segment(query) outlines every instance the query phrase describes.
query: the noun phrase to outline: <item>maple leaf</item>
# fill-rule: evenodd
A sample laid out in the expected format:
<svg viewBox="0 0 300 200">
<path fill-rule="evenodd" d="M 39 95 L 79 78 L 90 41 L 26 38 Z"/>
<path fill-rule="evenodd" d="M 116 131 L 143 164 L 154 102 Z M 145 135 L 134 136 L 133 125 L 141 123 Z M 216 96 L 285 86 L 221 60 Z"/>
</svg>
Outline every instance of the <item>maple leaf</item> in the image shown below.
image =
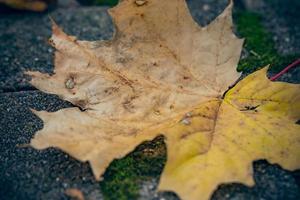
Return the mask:
<svg viewBox="0 0 300 200">
<path fill-rule="evenodd" d="M 45 11 L 48 7 L 49 5 L 54 4 L 57 2 L 54 0 L 0 0 L 0 5 L 3 4 L 10 7 L 14 9 L 21 10 L 28 10 L 37 12 L 41 12 Z"/>
<path fill-rule="evenodd" d="M 284 169 L 294 170 L 300 167 L 300 126 L 295 123 L 300 117 L 300 86 L 295 84 L 281 83 L 276 83 L 272 82 L 266 77 L 267 67 L 247 77 L 226 93 L 224 99 L 213 100 L 201 105 L 195 110 L 195 114 L 191 114 L 190 120 L 195 126 L 199 126 L 198 132 L 191 132 L 185 128 L 173 135 L 171 128 L 168 137 L 168 159 L 165 168 L 161 177 L 159 188 L 162 190 L 170 190 L 175 191 L 180 195 L 182 199 L 207 199 L 217 187 L 220 183 L 224 183 L 241 182 L 251 187 L 254 183 L 252 176 L 253 172 L 252 165 L 252 161 L 260 159 L 266 159 L 272 163 L 279 163 Z M 203 141 L 211 140 L 211 144 Z"/>
<path fill-rule="evenodd" d="M 53 34 L 49 41 L 56 49 L 54 74 L 50 75 L 37 72 L 28 72 L 32 77 L 31 83 L 37 88 L 48 93 L 55 94 L 81 108 L 66 108 L 53 113 L 33 111 L 44 121 L 44 128 L 37 133 L 31 141 L 33 147 L 39 149 L 57 147 L 81 161 L 88 161 L 91 165 L 95 177 L 99 179 L 113 159 L 123 157 L 145 140 L 150 140 L 161 134 L 165 135 L 168 153 L 167 162 L 160 181 L 159 189 L 175 191 L 183 200 L 208 199 L 218 184 L 238 181 L 249 185 L 253 184 L 251 164 L 253 160 L 265 158 L 274 163 L 278 163 L 288 170 L 300 167 L 300 156 L 298 151 L 300 144 L 299 126 L 294 123 L 300 116 L 300 86 L 286 83 L 273 83 L 266 78 L 267 67 L 247 77 L 224 95 L 228 88 L 236 82 L 240 75 L 236 70 L 244 40 L 236 38 L 232 31 L 232 1 L 222 14 L 206 27 L 199 27 L 192 18 L 184 0 L 123 0 L 114 8 L 109 10 L 116 27 L 116 32 L 112 40 L 91 42 L 78 40 L 73 36 L 68 36 L 53 22 Z"/>
</svg>

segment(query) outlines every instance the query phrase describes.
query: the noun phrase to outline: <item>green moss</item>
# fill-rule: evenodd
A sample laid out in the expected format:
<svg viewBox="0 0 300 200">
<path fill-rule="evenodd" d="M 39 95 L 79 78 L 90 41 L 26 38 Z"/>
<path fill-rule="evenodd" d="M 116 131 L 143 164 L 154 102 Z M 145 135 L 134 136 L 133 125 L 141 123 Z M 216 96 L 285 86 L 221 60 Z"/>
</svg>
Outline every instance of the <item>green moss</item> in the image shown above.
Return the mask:
<svg viewBox="0 0 300 200">
<path fill-rule="evenodd" d="M 163 141 L 163 137 L 159 137 L 152 141 L 144 143 L 137 147 L 136 150 L 127 156 L 125 158 L 113 161 L 112 163 L 104 175 L 104 180 L 100 184 L 105 200 L 121 200 L 136 199 L 138 196 L 139 186 L 138 188 L 139 183 L 149 179 L 159 177 L 162 171 L 164 164 L 166 160 L 166 149 Z"/>
<path fill-rule="evenodd" d="M 238 71 L 242 71 L 247 73 L 252 72 L 260 68 L 270 64 L 273 71 L 278 71 L 297 58 L 297 56 L 295 55 L 282 56 L 277 53 L 274 42 L 270 33 L 267 32 L 262 25 L 260 16 L 256 14 L 244 11 L 238 11 L 234 17 L 236 20 L 237 30 L 241 37 L 245 38 L 245 48 L 247 53 L 246 57 L 241 60 L 238 66 Z"/>
</svg>

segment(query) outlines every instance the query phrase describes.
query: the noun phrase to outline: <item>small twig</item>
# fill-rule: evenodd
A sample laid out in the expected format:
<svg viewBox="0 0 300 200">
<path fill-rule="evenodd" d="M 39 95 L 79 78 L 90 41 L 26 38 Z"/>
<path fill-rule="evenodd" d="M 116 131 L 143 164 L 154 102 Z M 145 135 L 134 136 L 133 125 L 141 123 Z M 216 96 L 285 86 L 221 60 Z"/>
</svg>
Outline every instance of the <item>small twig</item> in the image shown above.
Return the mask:
<svg viewBox="0 0 300 200">
<path fill-rule="evenodd" d="M 259 58 L 261 58 L 261 56 L 253 50 L 250 50 L 250 53 Z"/>
<path fill-rule="evenodd" d="M 276 80 L 281 76 L 287 72 L 287 71 L 293 67 L 294 67 L 300 64 L 300 57 L 299 59 L 295 61 L 283 69 L 282 71 L 275 75 L 270 78 L 271 81 L 275 81 Z"/>
<path fill-rule="evenodd" d="M 19 148 L 26 148 L 31 147 L 30 144 L 17 144 L 16 147 Z"/>
</svg>

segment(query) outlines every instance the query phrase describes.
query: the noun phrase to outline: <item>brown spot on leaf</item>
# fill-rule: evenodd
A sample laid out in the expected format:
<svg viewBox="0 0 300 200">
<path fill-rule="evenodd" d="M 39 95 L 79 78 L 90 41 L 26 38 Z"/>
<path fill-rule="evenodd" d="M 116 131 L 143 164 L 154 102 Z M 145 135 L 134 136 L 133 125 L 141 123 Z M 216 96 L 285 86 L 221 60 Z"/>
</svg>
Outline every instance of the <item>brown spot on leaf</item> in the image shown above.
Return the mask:
<svg viewBox="0 0 300 200">
<path fill-rule="evenodd" d="M 154 113 L 156 115 L 161 115 L 161 112 L 159 110 L 155 110 Z"/>
<path fill-rule="evenodd" d="M 119 91 L 119 88 L 115 87 L 108 87 L 110 88 L 106 88 L 104 91 L 105 94 L 110 95 Z"/>
<path fill-rule="evenodd" d="M 137 96 L 131 96 L 130 98 L 126 98 L 125 101 L 122 102 L 122 105 L 127 111 L 132 112 L 133 112 L 133 110 L 135 107 L 132 102 L 136 97 Z"/>
<path fill-rule="evenodd" d="M 244 126 L 245 125 L 244 121 L 240 121 L 242 122 L 239 122 L 239 126 Z"/>
<path fill-rule="evenodd" d="M 180 139 L 184 139 L 188 138 L 188 135 L 189 137 L 192 133 L 187 132 L 183 134 L 180 136 Z"/>
<path fill-rule="evenodd" d="M 51 37 L 48 41 L 48 42 L 51 46 L 55 47 L 55 43 Z"/>
<path fill-rule="evenodd" d="M 78 106 L 82 109 L 86 109 L 86 107 L 88 103 L 88 101 L 84 99 L 82 99 L 74 101 L 74 104 Z"/>
</svg>

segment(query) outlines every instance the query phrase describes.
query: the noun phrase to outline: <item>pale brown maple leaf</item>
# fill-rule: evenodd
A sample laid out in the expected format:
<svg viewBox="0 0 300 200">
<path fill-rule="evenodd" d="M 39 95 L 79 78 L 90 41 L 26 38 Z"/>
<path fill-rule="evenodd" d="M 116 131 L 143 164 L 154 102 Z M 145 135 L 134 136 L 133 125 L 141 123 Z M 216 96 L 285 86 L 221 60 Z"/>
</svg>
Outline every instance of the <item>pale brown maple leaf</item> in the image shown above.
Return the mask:
<svg viewBox="0 0 300 200">
<path fill-rule="evenodd" d="M 32 140 L 31 145 L 38 149 L 57 147 L 82 161 L 89 161 L 95 176 L 98 180 L 112 160 L 123 157 L 143 141 L 152 139 L 161 134 L 165 134 L 168 153 L 168 160 L 160 182 L 160 189 L 176 191 L 182 199 L 207 199 L 219 183 L 239 181 L 249 185 L 253 184 L 251 163 L 254 159 L 265 158 L 281 164 L 288 169 L 299 168 L 299 135 L 295 134 L 300 128 L 294 123 L 299 114 L 299 85 L 271 83 L 265 76 L 265 69 L 248 77 L 232 89 L 223 97 L 224 92 L 239 78 L 236 68 L 242 48 L 243 40 L 236 37 L 232 31 L 232 3 L 207 27 L 199 27 L 192 18 L 184 0 L 123 0 L 114 8 L 109 11 L 116 26 L 116 33 L 111 41 L 81 41 L 64 33 L 57 25 L 53 23 L 53 34 L 49 42 L 57 49 L 55 56 L 55 68 L 53 76 L 31 71 L 33 85 L 44 92 L 55 94 L 81 108 L 66 108 L 53 113 L 33 111 L 44 120 L 44 128 L 38 132 Z M 279 148 L 272 153 L 267 152 L 274 144 Z M 290 158 L 285 158 L 282 154 L 291 154 Z M 280 134 L 279 130 L 286 134 Z"/>
<path fill-rule="evenodd" d="M 54 22 L 52 35 L 50 42 L 57 50 L 55 54 L 55 66 L 54 75 L 42 74 L 38 72 L 31 72 L 33 85 L 44 92 L 56 94 L 85 110 L 85 113 L 76 108 L 63 109 L 55 113 L 42 112 L 38 114 L 45 122 L 45 128 L 36 135 L 31 144 L 38 148 L 45 148 L 51 146 L 57 146 L 80 160 L 87 160 L 91 162 L 95 175 L 98 179 L 109 163 L 115 158 L 124 156 L 143 140 L 151 139 L 161 133 L 160 127 L 165 128 L 166 124 L 172 124 L 200 103 L 213 98 L 220 98 L 230 85 L 234 83 L 239 75 L 235 69 L 241 52 L 242 40 L 236 38 L 231 30 L 232 23 L 231 16 L 232 3 L 209 27 L 201 28 L 193 21 L 183 0 L 171 1 L 159 1 L 153 0 L 142 6 L 137 5 L 134 1 L 123 1 L 110 11 L 116 25 L 117 32 L 111 41 L 99 41 L 93 42 L 79 41 L 74 37 L 66 35 Z"/>
</svg>

